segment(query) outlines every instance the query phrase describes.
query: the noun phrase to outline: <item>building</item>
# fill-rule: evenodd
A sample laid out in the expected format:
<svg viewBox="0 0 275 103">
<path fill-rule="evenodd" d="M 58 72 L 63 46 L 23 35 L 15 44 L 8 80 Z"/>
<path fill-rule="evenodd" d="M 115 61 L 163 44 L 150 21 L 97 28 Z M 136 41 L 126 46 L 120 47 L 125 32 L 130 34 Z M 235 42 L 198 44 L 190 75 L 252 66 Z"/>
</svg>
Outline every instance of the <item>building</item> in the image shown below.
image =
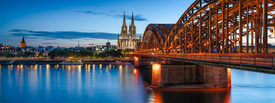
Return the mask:
<svg viewBox="0 0 275 103">
<path fill-rule="evenodd" d="M 5 46 L 7 45 L 4 46 L 3 44 L 0 44 L 0 52 L 11 52 L 11 53 L 16 55 L 18 51 L 18 48 L 14 47 L 13 47 L 9 45 Z"/>
<path fill-rule="evenodd" d="M 110 49 L 111 44 L 110 43 L 108 39 L 108 42 L 106 42 L 107 51 L 111 50 Z"/>
<path fill-rule="evenodd" d="M 24 38 L 23 36 L 21 43 L 20 44 L 20 48 L 25 47 L 26 47 L 26 43 L 24 39 Z"/>
<path fill-rule="evenodd" d="M 134 17 L 132 12 L 132 18 L 131 23 L 129 28 L 129 32 L 127 32 L 127 27 L 125 17 L 125 12 L 124 14 L 123 23 L 122 27 L 121 34 L 122 35 L 118 36 L 117 49 L 121 49 L 123 50 L 128 49 L 133 50 L 135 49 L 135 45 L 139 42 L 141 41 L 141 36 L 136 36 L 136 26 L 134 24 Z"/>
</svg>

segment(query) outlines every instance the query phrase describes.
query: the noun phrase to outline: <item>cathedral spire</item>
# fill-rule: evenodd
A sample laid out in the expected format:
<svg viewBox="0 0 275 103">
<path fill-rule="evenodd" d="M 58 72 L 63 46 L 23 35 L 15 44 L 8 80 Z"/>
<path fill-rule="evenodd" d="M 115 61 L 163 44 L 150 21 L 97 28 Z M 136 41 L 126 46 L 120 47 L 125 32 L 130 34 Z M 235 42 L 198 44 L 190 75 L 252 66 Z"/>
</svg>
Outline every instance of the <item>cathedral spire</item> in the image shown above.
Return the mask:
<svg viewBox="0 0 275 103">
<path fill-rule="evenodd" d="M 125 16 L 125 12 L 124 12 L 123 25 L 124 26 L 126 26 L 126 21 Z"/>
<path fill-rule="evenodd" d="M 121 36 L 127 36 L 127 28 L 125 16 L 125 12 L 124 12 L 123 25 L 122 24 Z"/>
<path fill-rule="evenodd" d="M 133 11 L 132 14 L 131 26 L 134 26 L 134 20 Z"/>
<path fill-rule="evenodd" d="M 132 19 L 131 24 L 129 30 L 129 36 L 136 36 L 136 28 L 134 24 L 134 20 L 133 11 L 132 13 Z"/>
</svg>

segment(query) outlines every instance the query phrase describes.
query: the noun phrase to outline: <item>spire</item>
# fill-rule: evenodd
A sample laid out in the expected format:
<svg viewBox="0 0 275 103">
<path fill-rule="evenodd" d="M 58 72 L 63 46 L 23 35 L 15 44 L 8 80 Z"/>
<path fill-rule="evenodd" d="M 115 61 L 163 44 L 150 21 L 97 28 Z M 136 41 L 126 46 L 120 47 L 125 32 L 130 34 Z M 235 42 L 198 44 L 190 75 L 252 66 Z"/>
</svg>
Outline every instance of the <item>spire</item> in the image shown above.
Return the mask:
<svg viewBox="0 0 275 103">
<path fill-rule="evenodd" d="M 132 36 L 136 36 L 136 28 L 134 24 L 134 20 L 133 11 L 132 14 L 132 19 L 131 24 L 129 30 L 129 35 Z"/>
<path fill-rule="evenodd" d="M 24 37 L 23 36 L 21 43 L 25 43 Z"/>
<path fill-rule="evenodd" d="M 78 49 L 80 47 L 79 40 L 78 42 Z"/>
<path fill-rule="evenodd" d="M 133 11 L 132 14 L 131 26 L 134 26 L 134 20 Z"/>
<path fill-rule="evenodd" d="M 123 26 L 126 26 L 126 22 L 125 15 L 125 11 L 124 13 L 124 17 L 123 22 Z"/>
<path fill-rule="evenodd" d="M 125 12 L 124 12 L 123 25 L 122 24 L 121 36 L 127 36 L 127 28 L 125 16 Z"/>
</svg>

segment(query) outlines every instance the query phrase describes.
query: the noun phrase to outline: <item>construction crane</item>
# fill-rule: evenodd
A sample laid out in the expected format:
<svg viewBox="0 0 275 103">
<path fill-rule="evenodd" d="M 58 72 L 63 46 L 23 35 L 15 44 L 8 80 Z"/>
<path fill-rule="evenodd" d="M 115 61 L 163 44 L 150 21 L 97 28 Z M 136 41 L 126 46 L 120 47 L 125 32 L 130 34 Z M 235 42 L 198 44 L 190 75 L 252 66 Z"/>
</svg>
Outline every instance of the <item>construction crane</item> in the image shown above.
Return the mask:
<svg viewBox="0 0 275 103">
<path fill-rule="evenodd" d="M 91 45 L 93 46 L 95 44 L 91 43 L 93 44 L 88 44 Z"/>
</svg>

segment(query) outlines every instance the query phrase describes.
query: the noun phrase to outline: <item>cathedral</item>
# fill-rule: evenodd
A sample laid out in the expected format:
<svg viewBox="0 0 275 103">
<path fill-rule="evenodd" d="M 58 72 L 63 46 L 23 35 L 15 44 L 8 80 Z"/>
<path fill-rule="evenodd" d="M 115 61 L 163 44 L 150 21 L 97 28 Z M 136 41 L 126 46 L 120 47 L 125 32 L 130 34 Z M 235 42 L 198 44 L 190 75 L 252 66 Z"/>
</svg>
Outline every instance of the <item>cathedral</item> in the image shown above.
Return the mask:
<svg viewBox="0 0 275 103">
<path fill-rule="evenodd" d="M 127 28 L 125 16 L 125 12 L 124 14 L 123 23 L 122 27 L 121 34 L 122 35 L 118 36 L 117 49 L 125 50 L 126 49 L 134 50 L 137 43 L 140 42 L 141 42 L 141 36 L 136 36 L 136 26 L 134 24 L 134 17 L 132 12 L 132 18 L 131 23 L 129 28 L 129 32 L 127 32 Z"/>
</svg>

